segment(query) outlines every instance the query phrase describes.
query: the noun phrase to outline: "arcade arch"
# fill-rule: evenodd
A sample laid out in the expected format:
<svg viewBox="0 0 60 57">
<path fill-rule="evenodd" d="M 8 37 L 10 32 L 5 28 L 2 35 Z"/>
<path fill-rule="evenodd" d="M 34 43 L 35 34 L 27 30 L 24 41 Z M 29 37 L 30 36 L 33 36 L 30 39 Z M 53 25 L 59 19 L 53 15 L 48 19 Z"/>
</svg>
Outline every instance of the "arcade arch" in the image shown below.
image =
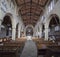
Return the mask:
<svg viewBox="0 0 60 57">
<path fill-rule="evenodd" d="M 50 37 L 54 38 L 52 37 L 56 38 L 59 38 L 60 36 L 60 21 L 59 17 L 55 14 L 53 14 L 52 13 L 51 18 L 49 22 L 49 27 L 50 31 L 49 36 Z"/>
<path fill-rule="evenodd" d="M 58 33 L 58 31 L 60 31 L 60 19 L 59 19 L 59 16 L 57 14 L 52 14 L 50 16 L 49 19 L 47 19 L 46 24 L 45 26 L 46 28 L 45 27 L 46 31 L 45 31 L 45 38 L 47 38 L 48 41 L 48 38 L 50 38 L 51 36 L 54 36 L 56 38 L 57 33 L 60 34 L 60 32 Z"/>
<path fill-rule="evenodd" d="M 9 15 L 5 15 L 1 24 L 1 28 L 2 36 L 0 33 L 1 37 L 8 37 L 6 36 L 11 37 L 12 37 L 12 24 L 11 17 Z"/>
</svg>

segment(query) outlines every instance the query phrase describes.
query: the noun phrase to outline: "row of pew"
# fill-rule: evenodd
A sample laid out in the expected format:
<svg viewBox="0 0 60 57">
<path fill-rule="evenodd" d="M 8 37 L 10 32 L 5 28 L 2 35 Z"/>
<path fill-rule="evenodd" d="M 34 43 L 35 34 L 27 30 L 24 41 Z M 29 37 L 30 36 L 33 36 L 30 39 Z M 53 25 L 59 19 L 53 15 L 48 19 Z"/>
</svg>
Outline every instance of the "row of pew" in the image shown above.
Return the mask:
<svg viewBox="0 0 60 57">
<path fill-rule="evenodd" d="M 60 45 L 57 43 L 60 43 L 60 41 L 54 41 L 56 42 L 50 41 L 45 41 L 44 38 L 33 38 L 33 40 L 36 44 L 37 48 L 37 52 L 38 56 L 43 55 L 45 57 L 60 57 Z"/>
<path fill-rule="evenodd" d="M 21 54 L 25 44 L 26 40 L 26 38 L 16 38 L 16 40 L 14 40 L 7 38 L 0 38 L 0 57 L 20 57 Z"/>
</svg>

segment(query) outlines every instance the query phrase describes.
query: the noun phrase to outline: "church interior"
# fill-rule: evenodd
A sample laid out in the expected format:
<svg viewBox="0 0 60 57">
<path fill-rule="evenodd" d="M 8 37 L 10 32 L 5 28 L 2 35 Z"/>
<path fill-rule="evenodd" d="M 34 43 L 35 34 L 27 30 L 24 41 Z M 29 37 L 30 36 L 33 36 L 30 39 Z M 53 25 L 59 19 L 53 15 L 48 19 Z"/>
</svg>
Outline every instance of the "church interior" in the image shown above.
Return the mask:
<svg viewBox="0 0 60 57">
<path fill-rule="evenodd" d="M 60 0 L 0 0 L 0 57 L 60 57 Z"/>
</svg>

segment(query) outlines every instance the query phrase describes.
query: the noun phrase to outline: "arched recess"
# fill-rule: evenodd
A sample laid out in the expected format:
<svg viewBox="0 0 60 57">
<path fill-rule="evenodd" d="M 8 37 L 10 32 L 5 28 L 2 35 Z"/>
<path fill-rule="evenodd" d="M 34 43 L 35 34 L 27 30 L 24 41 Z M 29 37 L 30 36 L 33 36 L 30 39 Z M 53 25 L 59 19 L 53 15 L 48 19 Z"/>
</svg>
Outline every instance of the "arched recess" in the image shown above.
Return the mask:
<svg viewBox="0 0 60 57">
<path fill-rule="evenodd" d="M 16 38 L 18 38 L 18 33 L 19 23 L 17 23 L 16 28 Z"/>
<path fill-rule="evenodd" d="M 1 32 L 0 36 L 3 37 L 7 37 L 7 36 L 11 38 L 12 36 L 12 26 L 11 15 L 7 14 L 6 14 L 3 19 L 2 23 L 1 24 Z"/>
<path fill-rule="evenodd" d="M 25 36 L 28 36 L 26 33 L 29 33 L 30 34 L 31 33 L 30 37 L 31 36 L 35 35 L 34 34 L 34 27 L 32 25 L 28 25 L 25 27 Z M 29 32 L 27 32 L 27 31 L 28 31 Z M 30 32 L 30 31 L 31 31 L 32 32 Z"/>
<path fill-rule="evenodd" d="M 48 33 L 49 38 L 55 38 L 55 39 L 60 37 L 60 21 L 59 16 L 55 14 L 51 14 L 49 18 L 48 24 L 49 28 L 49 35 Z"/>
</svg>

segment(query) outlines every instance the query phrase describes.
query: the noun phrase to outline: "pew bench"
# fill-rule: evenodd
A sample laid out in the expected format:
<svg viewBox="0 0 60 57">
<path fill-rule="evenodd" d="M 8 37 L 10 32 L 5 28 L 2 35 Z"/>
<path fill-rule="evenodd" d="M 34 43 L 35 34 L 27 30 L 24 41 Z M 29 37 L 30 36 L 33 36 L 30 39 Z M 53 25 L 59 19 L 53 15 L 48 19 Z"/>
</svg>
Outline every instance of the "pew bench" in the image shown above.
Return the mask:
<svg viewBox="0 0 60 57">
<path fill-rule="evenodd" d="M 48 49 L 48 46 L 51 45 L 57 45 L 57 44 L 52 42 L 46 41 L 38 41 L 40 42 L 36 42 L 37 50 L 38 57 L 40 55 L 45 55 Z"/>
<path fill-rule="evenodd" d="M 17 47 L 19 48 L 19 52 L 21 53 L 24 47 L 25 43 L 25 42 L 13 41 L 9 41 L 11 42 L 6 42 L 5 41 L 4 46 L 8 46 Z"/>
<path fill-rule="evenodd" d="M 54 46 L 48 46 L 48 49 L 45 56 L 43 57 L 60 57 L 60 46 L 56 45 L 52 45 Z"/>
<path fill-rule="evenodd" d="M 22 52 L 25 42 L 25 40 L 23 41 L 19 40 L 21 41 L 15 41 L 17 40 L 13 41 L 15 40 L 5 41 L 3 42 L 1 39 L 0 48 L 0 57 L 20 57 L 20 55 Z"/>
<path fill-rule="evenodd" d="M 19 48 L 18 47 L 6 46 L 0 46 L 0 57 L 19 57 Z"/>
</svg>

